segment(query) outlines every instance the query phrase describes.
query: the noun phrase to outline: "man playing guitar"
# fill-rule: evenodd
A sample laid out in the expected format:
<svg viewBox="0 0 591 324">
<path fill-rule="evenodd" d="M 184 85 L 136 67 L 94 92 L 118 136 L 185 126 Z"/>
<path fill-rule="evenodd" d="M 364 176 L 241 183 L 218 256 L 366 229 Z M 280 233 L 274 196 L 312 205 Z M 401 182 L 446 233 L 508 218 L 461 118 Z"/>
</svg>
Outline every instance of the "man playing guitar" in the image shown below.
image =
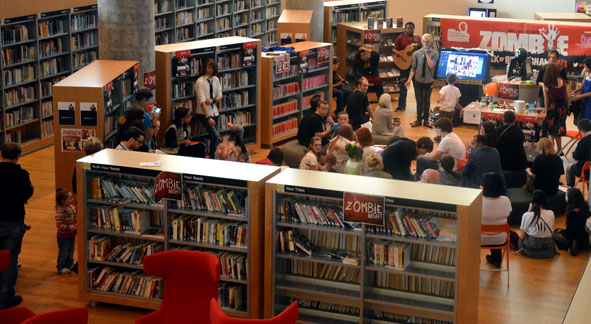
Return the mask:
<svg viewBox="0 0 591 324">
<path fill-rule="evenodd" d="M 399 86 L 400 92 L 397 111 L 404 111 L 406 108 L 407 89 L 404 85 L 408 78 L 410 73 L 410 68 L 412 61 L 412 55 L 415 50 L 420 48 L 421 44 L 421 36 L 414 34 L 415 25 L 412 21 L 405 24 L 405 31 L 395 39 L 393 51 L 395 56 L 394 60 L 405 58 L 409 63 L 402 67 L 403 64 L 397 64 L 399 68 L 400 72 Z M 411 46 L 411 50 L 407 51 L 407 46 Z"/>
</svg>

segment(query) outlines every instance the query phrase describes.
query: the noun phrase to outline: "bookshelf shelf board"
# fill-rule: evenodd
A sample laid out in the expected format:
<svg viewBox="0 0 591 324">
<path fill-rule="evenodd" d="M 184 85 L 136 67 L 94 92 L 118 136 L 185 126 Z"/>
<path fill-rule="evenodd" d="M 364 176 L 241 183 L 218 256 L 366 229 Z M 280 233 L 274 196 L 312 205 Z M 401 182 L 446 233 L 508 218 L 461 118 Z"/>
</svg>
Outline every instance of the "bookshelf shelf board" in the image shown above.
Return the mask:
<svg viewBox="0 0 591 324">
<path fill-rule="evenodd" d="M 282 96 L 278 98 L 273 98 L 273 101 L 283 99 L 294 97 L 294 96 L 298 96 L 301 92 L 294 92 L 296 93 L 287 94 Z"/>
<path fill-rule="evenodd" d="M 281 16 L 278 15 L 273 16 L 267 17 L 267 20 L 279 18 Z"/>
<path fill-rule="evenodd" d="M 8 106 L 4 108 L 6 110 L 22 106 L 37 102 L 37 99 L 33 99 L 31 100 L 30 100 L 18 103 Z M 6 91 L 6 88 L 5 89 Z"/>
<path fill-rule="evenodd" d="M 446 321 L 453 322 L 455 316 L 453 310 L 453 305 L 446 305 L 432 302 L 411 300 L 406 298 L 387 296 L 370 294 L 364 298 L 366 308 L 378 310 L 383 310 L 412 316 L 416 316 L 416 314 L 421 314 L 421 316 Z"/>
<path fill-rule="evenodd" d="M 222 89 L 222 92 L 236 91 L 241 90 L 257 87 L 256 86 L 255 84 L 250 84 L 252 85 L 249 85 L 238 87 Z"/>
<path fill-rule="evenodd" d="M 158 242 L 163 242 L 165 238 L 145 237 L 140 234 L 130 233 L 129 233 L 104 229 L 93 228 L 89 228 L 88 233 L 105 235 L 122 237 L 138 239 L 151 241 Z"/>
<path fill-rule="evenodd" d="M 263 5 L 253 7 L 249 8 L 252 10 L 250 11 L 259 10 L 265 8 L 265 7 L 264 3 Z"/>
<path fill-rule="evenodd" d="M 214 244 L 205 243 L 193 241 L 189 241 L 169 239 L 168 242 L 171 243 L 181 245 L 185 245 L 199 247 L 212 249 L 217 250 L 221 250 L 233 252 L 244 253 L 248 253 L 248 248 L 244 247 L 226 246 L 222 246 Z"/>
<path fill-rule="evenodd" d="M 242 310 L 233 309 L 225 307 L 221 307 L 221 308 L 226 314 L 231 315 L 235 315 L 245 317 L 245 316 L 248 317 L 248 313 L 246 311 Z"/>
<path fill-rule="evenodd" d="M 157 29 L 156 28 L 155 33 L 158 33 L 170 31 L 174 29 L 175 28 L 171 26 L 167 26 L 167 27 L 159 29 Z"/>
<path fill-rule="evenodd" d="M 14 129 L 31 124 L 39 120 L 37 119 L 32 119 L 23 122 L 16 125 L 10 126 L 11 127 L 6 127 L 6 131 Z"/>
<path fill-rule="evenodd" d="M 174 208 L 169 210 L 169 212 L 200 216 L 212 218 L 226 219 L 228 220 L 239 221 L 243 222 L 248 220 L 245 215 L 240 216 L 236 215 L 231 215 L 206 211 L 195 210 L 188 208 L 182 209 L 178 209 Z"/>
<path fill-rule="evenodd" d="M 111 292 L 107 292 L 93 289 L 89 289 L 88 292 L 92 294 L 98 294 L 106 296 L 114 296 L 124 298 L 129 298 L 137 300 L 145 301 L 150 302 L 159 303 L 163 302 L 161 298 L 150 298 L 133 295 L 127 294 L 123 294 Z M 158 307 L 158 305 L 155 306 Z"/>
<path fill-rule="evenodd" d="M 48 114 L 50 115 L 43 116 L 40 118 L 45 119 L 53 117 L 53 114 Z"/>
<path fill-rule="evenodd" d="M 305 89 L 302 91 L 304 93 L 313 91 L 321 89 L 328 87 L 328 84 L 324 84 L 325 85 L 316 86 L 311 88 Z"/>
<path fill-rule="evenodd" d="M 244 23 L 246 24 L 235 25 L 234 28 L 243 28 L 249 25 L 249 23 Z"/>
<path fill-rule="evenodd" d="M 65 32 L 63 33 L 62 33 L 51 35 L 46 36 L 42 37 L 41 36 L 39 37 L 38 38 L 39 41 L 62 37 L 64 36 L 68 36 L 70 34 L 66 32 Z"/>
<path fill-rule="evenodd" d="M 237 14 L 244 13 L 249 11 L 248 7 L 247 9 L 240 10 L 238 11 L 234 11 L 233 14 Z"/>
<path fill-rule="evenodd" d="M 443 280 L 452 282 L 455 281 L 455 272 L 450 272 L 438 270 L 428 269 L 421 267 L 420 262 L 412 262 L 404 269 L 396 269 L 385 267 L 385 266 L 369 264 L 365 266 L 366 270 L 378 272 L 385 272 L 398 274 L 402 274 L 431 279 Z"/>
<path fill-rule="evenodd" d="M 182 39 L 177 38 L 177 41 L 182 42 L 187 42 L 195 40 L 195 37 L 191 37 Z"/>
<path fill-rule="evenodd" d="M 88 28 L 76 30 L 72 30 L 71 32 L 72 34 L 76 34 L 90 31 L 98 30 L 98 27 L 88 27 Z"/>
<path fill-rule="evenodd" d="M 53 58 L 61 56 L 71 54 L 68 52 L 59 52 L 61 53 L 57 53 L 46 56 L 41 56 L 40 55 L 39 60 L 42 61 Z"/>
<path fill-rule="evenodd" d="M 184 24 L 180 24 L 176 25 L 176 29 L 183 27 L 189 26 L 193 26 L 195 23 L 195 21 L 191 22 L 185 23 Z"/>
<path fill-rule="evenodd" d="M 163 211 L 165 207 L 161 204 L 149 205 L 151 204 L 143 204 L 130 202 L 126 203 L 114 202 L 106 200 L 92 199 L 87 199 L 88 203 L 113 206 L 118 206 L 127 208 L 158 211 Z"/>
<path fill-rule="evenodd" d="M 330 66 L 322 66 L 324 67 L 320 67 L 312 69 L 308 69 L 308 74 L 320 71 L 324 71 L 330 68 L 328 67 Z"/>
<path fill-rule="evenodd" d="M 217 3 L 215 4 L 221 4 L 231 1 L 229 0 L 220 0 L 215 2 Z"/>
<path fill-rule="evenodd" d="M 229 282 L 234 283 L 247 285 L 248 283 L 248 281 L 246 280 L 235 279 L 230 277 L 220 276 L 220 281 Z"/>
<path fill-rule="evenodd" d="M 198 20 L 197 23 L 201 23 L 211 21 L 215 19 L 215 17 L 208 17 L 210 18 L 206 18 Z"/>
<path fill-rule="evenodd" d="M 362 232 L 356 230 L 346 229 L 339 227 L 324 225 L 303 224 L 301 223 L 293 223 L 281 221 L 277 221 L 276 226 L 281 227 L 291 228 L 295 228 L 325 232 L 337 233 L 342 234 L 356 236 L 362 236 Z"/>
<path fill-rule="evenodd" d="M 17 42 L 8 43 L 4 43 L 3 42 L 2 47 L 11 47 L 26 44 L 31 43 L 36 41 L 36 39 L 34 38 L 30 39 L 29 39 Z"/>
<path fill-rule="evenodd" d="M 366 238 L 373 239 L 388 240 L 408 243 L 428 245 L 444 247 L 451 248 L 457 248 L 456 242 L 452 242 L 438 241 L 435 239 L 419 238 L 415 238 L 411 236 L 390 235 L 366 234 Z"/>
<path fill-rule="evenodd" d="M 28 80 L 16 83 L 10 84 L 8 84 L 4 86 L 4 90 L 6 90 L 18 87 L 36 82 L 38 80 L 36 79 L 30 79 L 32 80 Z"/>
<path fill-rule="evenodd" d="M 220 70 L 219 69 L 218 73 L 222 73 L 234 71 L 242 70 L 245 68 L 241 67 L 233 67 L 235 68 L 231 68 Z"/>
<path fill-rule="evenodd" d="M 261 33 L 253 34 L 249 37 L 260 37 L 264 35 L 264 32 Z"/>
<path fill-rule="evenodd" d="M 336 303 L 359 307 L 361 305 L 360 296 L 360 286 L 352 284 L 338 283 L 337 282 L 303 277 L 289 276 L 291 280 L 281 280 L 276 283 L 276 294 L 287 296 L 297 296 L 297 294 L 305 294 L 309 296 L 309 299 L 324 300 Z M 350 289 L 338 288 L 344 286 Z"/>
<path fill-rule="evenodd" d="M 209 3 L 200 4 L 196 4 L 196 6 L 194 7 L 198 8 L 212 5 L 215 3 L 213 2 L 207 2 Z"/>
<path fill-rule="evenodd" d="M 297 110 L 290 112 L 286 113 L 276 116 L 273 117 L 272 120 L 276 120 L 284 117 L 290 116 L 295 114 L 299 114 L 300 111 L 298 110 Z"/>
<path fill-rule="evenodd" d="M 216 19 L 219 19 L 227 17 L 232 16 L 232 13 L 230 12 L 228 13 L 223 14 L 219 15 L 216 15 Z"/>
<path fill-rule="evenodd" d="M 69 74 L 71 72 L 66 70 L 67 71 L 63 71 L 53 74 L 44 76 L 40 76 L 40 80 L 42 80 L 52 78 L 63 75 Z"/>
<path fill-rule="evenodd" d="M 186 11 L 194 9 L 194 6 L 187 6 L 180 8 L 176 8 L 176 10 L 177 12 Z"/>
<path fill-rule="evenodd" d="M 30 60 L 23 61 L 6 65 L 3 65 L 3 69 L 7 69 L 18 66 L 27 64 L 36 62 L 38 60 L 34 59 L 30 59 Z"/>
<path fill-rule="evenodd" d="M 118 262 L 102 261 L 91 259 L 89 259 L 88 262 L 94 264 L 98 264 L 116 267 L 121 267 L 125 268 L 141 270 L 143 269 L 143 265 L 137 265 L 125 263 Z"/>
<path fill-rule="evenodd" d="M 310 256 L 304 253 L 287 253 L 277 252 L 276 257 L 280 259 L 286 259 L 300 261 L 306 261 L 316 263 L 330 264 L 333 265 L 340 266 L 357 269 L 359 269 L 362 267 L 360 265 L 356 265 L 348 264 L 342 262 L 337 259 L 329 257 L 315 256 Z"/>
<path fill-rule="evenodd" d="M 336 313 L 327 311 L 323 311 L 319 310 L 300 307 L 298 313 L 298 323 L 326 323 L 330 322 L 332 324 L 344 324 L 359 323 L 359 316 L 345 315 L 340 313 Z M 276 308 L 283 310 L 287 306 Z"/>
<path fill-rule="evenodd" d="M 221 114 L 235 111 L 239 110 L 242 110 L 248 108 L 252 108 L 256 106 L 257 105 L 252 104 L 250 105 L 242 106 L 231 108 L 224 109 L 218 112 Z"/>
<path fill-rule="evenodd" d="M 166 15 L 173 14 L 173 11 L 168 11 L 164 12 L 159 12 L 154 14 L 155 17 L 158 17 Z"/>
<path fill-rule="evenodd" d="M 272 141 L 274 142 L 278 142 L 291 138 L 297 134 L 297 129 L 295 129 L 288 132 L 279 134 L 278 134 L 272 137 Z"/>
<path fill-rule="evenodd" d="M 72 53 L 75 53 L 88 50 L 97 49 L 98 47 L 98 45 L 93 45 L 89 46 L 75 49 L 72 50 Z"/>
<path fill-rule="evenodd" d="M 291 75 L 284 77 L 279 78 L 275 78 L 274 77 L 273 82 L 286 80 L 298 77 L 300 76 L 299 72 L 298 74 Z"/>
<path fill-rule="evenodd" d="M 277 31 L 277 28 L 271 28 L 273 29 L 268 29 L 267 32 L 268 33 Z"/>
</svg>

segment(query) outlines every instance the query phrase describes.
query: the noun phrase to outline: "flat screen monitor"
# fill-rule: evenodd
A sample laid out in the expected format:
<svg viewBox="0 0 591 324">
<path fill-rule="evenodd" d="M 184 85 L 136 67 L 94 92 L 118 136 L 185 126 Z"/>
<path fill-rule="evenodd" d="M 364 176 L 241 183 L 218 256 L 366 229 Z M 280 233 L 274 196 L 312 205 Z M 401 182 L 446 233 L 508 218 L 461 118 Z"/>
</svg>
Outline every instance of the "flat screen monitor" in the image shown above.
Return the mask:
<svg viewBox="0 0 591 324">
<path fill-rule="evenodd" d="M 496 9 L 480 8 L 469 8 L 468 12 L 468 16 L 471 17 L 481 18 L 488 17 L 496 17 Z"/>
<path fill-rule="evenodd" d="M 448 74 L 455 73 L 458 80 L 480 81 L 483 82 L 487 81 L 490 60 L 489 56 L 486 52 L 466 51 L 461 51 L 453 49 L 442 49 L 440 52 L 436 76 L 437 78 L 446 79 Z"/>
</svg>

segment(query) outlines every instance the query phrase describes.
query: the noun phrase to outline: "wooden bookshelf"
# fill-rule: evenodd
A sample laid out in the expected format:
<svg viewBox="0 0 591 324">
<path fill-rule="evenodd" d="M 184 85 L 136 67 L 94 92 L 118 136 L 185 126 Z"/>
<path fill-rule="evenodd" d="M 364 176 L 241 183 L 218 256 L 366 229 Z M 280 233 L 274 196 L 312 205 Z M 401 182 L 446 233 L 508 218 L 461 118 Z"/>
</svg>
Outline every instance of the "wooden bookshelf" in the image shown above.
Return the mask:
<svg viewBox="0 0 591 324">
<path fill-rule="evenodd" d="M 108 292 L 107 285 L 91 285 L 89 271 L 100 272 L 105 267 L 111 267 L 117 272 L 141 272 L 143 267 L 141 261 L 133 264 L 100 260 L 95 255 L 95 241 L 111 241 L 111 247 L 127 243 L 134 245 L 147 244 L 160 244 L 162 250 L 188 249 L 242 257 L 246 260 L 246 268 L 242 273 L 246 278 L 233 278 L 222 275 L 220 287 L 238 287 L 243 292 L 243 306 L 236 309 L 221 306 L 231 316 L 261 318 L 263 309 L 264 203 L 264 181 L 279 172 L 280 168 L 243 163 L 107 149 L 77 161 L 78 199 L 79 230 L 77 239 L 79 258 L 79 296 L 84 301 L 101 302 L 153 309 L 158 308 L 161 300 L 161 292 L 148 298 L 125 294 L 120 290 Z M 213 192 L 232 193 L 240 211 L 206 210 L 192 207 L 190 203 L 167 200 L 157 203 L 140 203 L 132 201 L 138 197 L 126 200 L 96 196 L 100 186 L 96 179 L 128 187 L 144 187 L 153 198 L 155 178 L 162 172 L 176 173 L 182 181 L 182 191 L 186 197 L 189 188 L 200 188 L 203 199 L 212 199 Z M 188 232 L 179 230 L 181 221 L 185 225 L 198 220 L 203 224 L 208 223 L 243 227 L 247 236 L 242 242 L 249 242 L 246 246 L 224 242 L 218 243 L 202 242 Z M 110 215 L 115 207 L 121 220 L 126 209 L 141 211 L 141 217 L 149 217 L 150 221 L 145 220 L 142 228 L 134 227 L 118 230 L 111 229 L 111 223 L 98 223 L 97 212 L 107 209 Z M 140 162 L 153 162 L 160 161 L 161 166 L 151 167 L 140 167 Z"/>
<path fill-rule="evenodd" d="M 265 146 L 271 146 L 275 143 L 289 139 L 297 135 L 297 128 L 304 114 L 310 108 L 309 101 L 312 96 L 319 92 L 325 99 L 330 99 L 332 95 L 332 44 L 306 41 L 288 45 L 295 48 L 292 52 L 284 54 L 269 52 L 262 54 L 262 69 L 261 128 L 261 144 Z M 305 87 L 304 80 L 311 78 L 325 79 L 325 82 L 317 81 L 318 85 Z M 277 63 L 283 66 L 288 72 L 277 73 Z M 302 68 L 301 64 L 305 56 L 307 64 L 307 68 Z"/>
<path fill-rule="evenodd" d="M 313 10 L 304 10 L 284 9 L 282 12 L 278 22 L 278 29 L 279 45 L 282 46 L 294 43 L 310 40 Z"/>
<path fill-rule="evenodd" d="M 154 9 L 156 45 L 161 45 L 198 40 L 235 36 L 258 38 L 264 46 L 270 46 L 277 43 L 277 22 L 281 9 L 281 0 L 154 0 Z"/>
<path fill-rule="evenodd" d="M 324 42 L 331 42 L 336 48 L 337 40 L 337 23 L 356 22 L 366 22 L 368 17 L 379 18 L 385 18 L 387 13 L 387 1 L 383 0 L 339 0 L 337 1 L 328 1 L 324 3 Z"/>
<path fill-rule="evenodd" d="M 293 169 L 288 169 L 266 182 L 265 272 L 271 275 L 265 282 L 265 317 L 276 315 L 295 300 L 300 303 L 299 320 L 308 323 L 384 323 L 401 322 L 478 323 L 479 258 L 480 248 L 481 191 L 470 189 Z M 344 227 L 326 224 L 322 219 L 335 219 L 348 204 L 344 201 L 345 194 L 361 194 L 384 199 L 384 219 L 388 227 L 360 224 Z M 441 231 L 432 238 L 397 235 L 388 230 L 390 216 L 394 211 L 415 221 L 437 223 Z M 410 255 L 399 268 L 388 265 L 379 265 L 379 254 L 371 253 L 371 246 L 390 243 L 393 247 L 404 248 Z M 295 243 L 305 241 L 302 237 L 308 238 L 312 255 L 304 254 Z M 345 263 L 335 256 L 340 254 L 360 261 Z M 311 220 L 299 220 L 300 215 L 309 215 Z M 289 247 L 293 241 L 295 246 L 293 252 Z M 283 212 L 290 205 L 289 214 Z M 312 218 L 318 220 L 317 224 L 312 223 Z"/>
<path fill-rule="evenodd" d="M 570 13 L 567 12 L 563 13 L 553 12 L 555 13 L 545 12 L 534 12 L 533 20 L 544 20 L 559 21 L 578 22 L 591 23 L 591 17 L 583 13 L 578 13 L 574 12 Z"/>
<path fill-rule="evenodd" d="M 392 96 L 399 93 L 399 85 L 400 71 L 394 62 L 386 59 L 393 56 L 393 43 L 400 34 L 404 32 L 404 27 L 373 29 L 368 29 L 367 22 L 352 22 L 350 23 L 339 23 L 337 26 L 337 37 L 339 41 L 337 47 L 337 55 L 341 61 L 339 68 L 339 74 L 343 76 L 352 84 L 355 84 L 354 68 L 355 58 L 361 46 L 380 52 L 380 61 L 378 69 L 381 78 L 384 91 Z M 373 38 L 365 36 L 373 34 Z M 374 40 L 369 41 L 370 38 Z"/>
<path fill-rule="evenodd" d="M 133 94 L 137 88 L 137 72 L 139 68 L 139 61 L 128 61 L 96 60 L 53 86 L 53 115 L 57 117 L 53 121 L 53 128 L 57 135 L 54 139 L 56 188 L 71 188 L 74 169 L 76 160 L 84 156 L 82 140 L 75 140 L 85 130 L 84 136 L 95 136 L 101 140 L 106 148 L 113 148 L 120 143 L 117 134 L 119 117 L 133 101 Z M 94 114 L 90 111 L 85 111 L 83 119 L 81 108 L 92 106 L 91 103 L 97 106 Z M 59 112 L 60 101 L 62 106 L 68 106 L 71 102 L 73 110 Z"/>
<path fill-rule="evenodd" d="M 161 129 L 160 139 L 173 119 L 174 107 L 184 106 L 191 109 L 195 114 L 196 104 L 196 99 L 193 89 L 193 85 L 201 74 L 202 67 L 208 59 L 215 59 L 219 68 L 218 75 L 223 86 L 222 77 L 246 73 L 248 77 L 247 85 L 227 87 L 223 87 L 224 102 L 217 125 L 219 131 L 227 130 L 227 122 L 243 126 L 245 130 L 244 137 L 245 143 L 258 143 L 260 139 L 260 88 L 259 84 L 260 68 L 258 61 L 260 57 L 261 41 L 257 39 L 233 36 L 218 39 L 202 40 L 190 42 L 157 46 L 155 55 L 157 84 L 156 89 L 156 99 L 163 109 L 161 113 Z M 197 140 L 205 140 L 207 133 L 203 130 L 197 129 L 196 133 L 191 135 Z M 222 67 L 222 62 L 237 55 L 237 60 Z M 177 73 L 177 67 L 186 65 L 188 69 Z M 252 54 L 245 54 L 248 48 L 253 50 Z M 241 100 L 233 100 L 239 96 Z M 246 55 L 247 61 L 243 60 Z"/>
<path fill-rule="evenodd" d="M 70 8 L 18 17 L 1 19 L 0 26 L 3 36 L 0 46 L 2 57 L 0 68 L 0 89 L 1 93 L 0 112 L 0 146 L 8 142 L 16 142 L 21 144 L 24 154 L 53 143 L 52 85 L 61 80 L 73 72 L 96 59 L 98 55 L 98 22 L 96 5 Z"/>
</svg>

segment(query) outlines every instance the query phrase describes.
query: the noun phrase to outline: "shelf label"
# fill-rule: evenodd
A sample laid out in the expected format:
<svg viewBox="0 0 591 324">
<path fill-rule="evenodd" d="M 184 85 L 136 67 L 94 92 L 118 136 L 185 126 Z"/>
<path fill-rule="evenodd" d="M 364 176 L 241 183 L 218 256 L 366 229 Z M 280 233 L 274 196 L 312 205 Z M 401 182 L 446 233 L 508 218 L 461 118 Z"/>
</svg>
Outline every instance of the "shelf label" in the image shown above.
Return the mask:
<svg viewBox="0 0 591 324">
<path fill-rule="evenodd" d="M 91 163 L 91 170 L 109 172 L 123 174 L 139 175 L 141 176 L 154 177 L 158 176 L 162 171 L 158 170 L 138 168 L 125 167 L 121 166 L 105 165 L 101 164 Z"/>
<path fill-rule="evenodd" d="M 191 51 L 189 50 L 182 50 L 184 51 L 179 51 L 175 52 L 175 56 L 178 58 L 185 57 L 190 57 L 191 53 Z"/>
<path fill-rule="evenodd" d="M 61 15 L 68 14 L 70 11 L 70 9 L 65 9 L 63 10 L 54 11 L 50 12 L 42 13 L 40 14 L 40 18 L 52 17 Z"/>
<path fill-rule="evenodd" d="M 8 24 L 13 23 L 22 22 L 30 20 L 33 20 L 37 18 L 37 15 L 29 15 L 27 16 L 23 16 L 19 17 L 9 18 L 3 20 L 3 24 Z"/>
<path fill-rule="evenodd" d="M 86 11 L 90 10 L 97 9 L 97 5 L 96 4 L 94 5 L 84 6 L 73 8 L 73 12 L 77 12 Z"/>
<path fill-rule="evenodd" d="M 165 198 L 175 200 L 182 200 L 182 195 L 181 174 L 170 172 L 161 172 L 156 178 L 154 185 L 154 198 L 157 203 L 161 201 L 161 199 Z"/>
<path fill-rule="evenodd" d="M 109 93 L 112 91 L 113 87 L 113 83 L 112 81 L 108 83 L 107 82 L 106 88 L 106 92 L 110 92 Z"/>
<path fill-rule="evenodd" d="M 286 185 L 284 187 L 284 191 L 290 193 L 295 193 L 308 195 L 323 196 L 336 198 L 341 199 L 343 198 L 343 193 L 339 191 L 335 191 L 322 189 L 303 187 Z"/>
<path fill-rule="evenodd" d="M 190 50 L 191 55 L 192 54 L 200 54 L 210 52 L 215 52 L 216 48 L 214 47 L 206 47 L 202 48 L 194 49 Z"/>
<path fill-rule="evenodd" d="M 227 185 L 246 188 L 247 186 L 247 181 L 225 178 L 212 177 L 208 176 L 189 174 L 183 174 L 183 181 L 188 181 L 208 183 L 214 184 Z"/>
<path fill-rule="evenodd" d="M 344 220 L 348 222 L 361 223 L 380 226 L 384 226 L 385 198 L 378 196 L 372 196 L 363 194 L 351 193 L 346 192 L 344 195 L 343 206 L 344 216 Z"/>
<path fill-rule="evenodd" d="M 241 48 L 244 47 L 240 44 L 230 44 L 228 45 L 223 45 L 219 47 L 219 51 L 237 50 L 243 49 Z"/>
</svg>

